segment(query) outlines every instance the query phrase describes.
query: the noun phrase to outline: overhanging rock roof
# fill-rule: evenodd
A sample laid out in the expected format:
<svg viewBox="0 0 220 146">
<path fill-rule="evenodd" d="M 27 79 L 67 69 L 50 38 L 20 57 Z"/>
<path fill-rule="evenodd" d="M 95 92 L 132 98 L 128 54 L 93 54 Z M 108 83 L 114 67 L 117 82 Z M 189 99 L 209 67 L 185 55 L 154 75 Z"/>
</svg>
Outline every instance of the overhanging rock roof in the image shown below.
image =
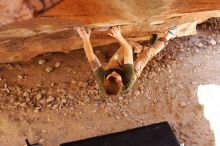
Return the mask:
<svg viewBox="0 0 220 146">
<path fill-rule="evenodd" d="M 175 25 L 179 26 L 178 33 L 178 37 L 197 33 L 196 32 L 196 25 L 203 22 L 212 17 L 220 17 L 220 1 L 212 0 L 202 0 L 198 1 L 192 0 L 186 0 L 182 1 L 176 0 L 96 0 L 27 0 L 29 3 L 22 3 L 24 0 L 11 0 L 18 2 L 13 4 L 15 8 L 11 7 L 7 0 L 3 0 L 0 4 L 0 6 L 6 8 L 1 10 L 0 19 L 0 24 L 12 23 L 0 26 L 0 62 L 26 61 L 40 54 L 47 52 L 68 52 L 77 49 L 82 48 L 82 43 L 74 28 L 77 26 L 86 26 L 94 29 L 91 38 L 93 46 L 107 45 L 116 41 L 105 34 L 110 26 L 117 25 L 121 25 L 123 34 L 128 40 L 134 40 L 134 41 L 147 39 L 151 33 L 157 33 L 162 36 L 168 28 Z M 56 5 L 37 17 L 29 19 L 36 12 L 40 12 L 54 5 L 55 3 Z M 33 3 L 33 2 L 44 1 L 46 6 L 42 7 L 41 3 Z M 14 9 L 16 8 L 16 11 L 9 11 L 9 8 Z M 19 21 L 26 18 L 30 20 Z M 16 18 L 11 16 L 17 14 Z M 15 7 L 16 4 L 21 7 Z"/>
</svg>

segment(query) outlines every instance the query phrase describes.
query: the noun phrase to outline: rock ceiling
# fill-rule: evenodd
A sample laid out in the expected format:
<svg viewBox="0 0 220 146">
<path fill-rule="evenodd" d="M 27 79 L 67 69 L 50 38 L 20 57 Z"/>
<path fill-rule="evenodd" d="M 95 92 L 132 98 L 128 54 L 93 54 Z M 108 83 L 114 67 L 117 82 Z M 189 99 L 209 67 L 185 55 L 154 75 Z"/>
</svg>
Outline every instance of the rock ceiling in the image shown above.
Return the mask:
<svg viewBox="0 0 220 146">
<path fill-rule="evenodd" d="M 15 0 L 0 0 L 0 63 L 28 60 L 40 54 L 47 52 L 68 52 L 72 50 L 82 48 L 82 43 L 77 34 L 74 28 L 77 26 L 85 26 L 93 29 L 91 38 L 93 46 L 98 46 L 107 45 L 116 41 L 105 34 L 108 30 L 109 26 L 117 25 L 121 25 L 123 34 L 128 40 L 133 40 L 135 41 L 147 39 L 151 33 L 158 33 L 161 37 L 169 27 L 176 25 L 178 26 L 178 36 L 192 35 L 196 33 L 196 25 L 203 22 L 212 17 L 220 17 L 220 1 L 212 0 L 202 0 L 198 1 L 192 0 L 185 0 L 183 1 L 177 0 L 96 0 Z"/>
</svg>

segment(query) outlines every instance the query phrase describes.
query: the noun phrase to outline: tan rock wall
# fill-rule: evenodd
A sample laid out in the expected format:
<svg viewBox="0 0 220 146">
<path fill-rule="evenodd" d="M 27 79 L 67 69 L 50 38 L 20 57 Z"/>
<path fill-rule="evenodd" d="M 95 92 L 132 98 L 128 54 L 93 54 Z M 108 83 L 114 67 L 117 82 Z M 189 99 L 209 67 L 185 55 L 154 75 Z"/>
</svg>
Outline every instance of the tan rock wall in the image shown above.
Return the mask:
<svg viewBox="0 0 220 146">
<path fill-rule="evenodd" d="M 196 33 L 196 25 L 206 20 L 211 17 L 220 17 L 220 1 L 212 0 L 207 1 L 203 0 L 198 1 L 188 0 L 181 1 L 177 0 L 159 0 L 157 1 L 151 0 L 84 0 L 64 0 L 36 18 L 0 27 L 0 62 L 8 62 L 28 60 L 39 54 L 47 52 L 58 52 L 56 51 L 68 52 L 72 50 L 82 48 L 82 43 L 77 34 L 74 28 L 77 26 L 85 26 L 93 28 L 92 36 L 91 37 L 93 46 L 97 46 L 106 45 L 115 42 L 115 40 L 106 35 L 109 27 L 113 25 L 121 25 L 123 34 L 128 40 L 140 40 L 147 39 L 151 33 L 157 33 L 162 37 L 168 28 L 175 25 L 179 26 L 178 35 L 179 37 Z M 42 11 L 42 3 L 37 0 L 33 3 L 29 2 L 26 6 L 31 5 L 33 8 L 28 10 L 39 12 Z M 47 4 L 46 8 L 49 7 L 53 4 Z M 53 0 L 54 4 L 59 0 Z"/>
<path fill-rule="evenodd" d="M 11 23 L 16 21 L 20 21 L 32 18 L 35 15 L 37 15 L 51 7 L 55 4 L 61 0 L 0 0 L 0 26 L 3 25 Z"/>
</svg>

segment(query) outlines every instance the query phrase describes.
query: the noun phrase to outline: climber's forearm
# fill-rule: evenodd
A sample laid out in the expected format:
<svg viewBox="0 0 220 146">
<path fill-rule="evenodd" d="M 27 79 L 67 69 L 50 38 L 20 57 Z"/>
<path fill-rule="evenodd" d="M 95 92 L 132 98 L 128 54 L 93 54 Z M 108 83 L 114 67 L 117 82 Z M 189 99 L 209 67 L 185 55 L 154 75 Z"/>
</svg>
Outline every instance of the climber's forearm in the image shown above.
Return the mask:
<svg viewBox="0 0 220 146">
<path fill-rule="evenodd" d="M 119 42 L 123 48 L 124 50 L 124 64 L 133 64 L 133 54 L 132 49 L 129 43 L 123 38 L 123 40 L 122 38 Z"/>
<path fill-rule="evenodd" d="M 86 54 L 86 56 L 88 60 L 90 65 L 94 71 L 101 66 L 101 64 L 99 60 L 96 55 L 95 55 L 92 47 L 90 41 L 85 41 L 83 42 L 84 46 L 84 50 Z"/>
</svg>

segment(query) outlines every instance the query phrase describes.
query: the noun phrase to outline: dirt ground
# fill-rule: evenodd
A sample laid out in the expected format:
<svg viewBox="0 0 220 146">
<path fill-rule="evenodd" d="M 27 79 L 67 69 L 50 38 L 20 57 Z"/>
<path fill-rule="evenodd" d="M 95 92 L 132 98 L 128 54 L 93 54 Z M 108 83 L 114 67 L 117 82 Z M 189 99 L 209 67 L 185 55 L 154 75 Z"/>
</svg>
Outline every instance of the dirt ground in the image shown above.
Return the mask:
<svg viewBox="0 0 220 146">
<path fill-rule="evenodd" d="M 133 90 L 127 96 L 107 97 L 103 97 L 99 95 L 95 79 L 92 75 L 91 69 L 88 63 L 83 50 L 73 51 L 67 54 L 61 53 L 48 53 L 37 57 L 28 62 L 20 62 L 12 64 L 0 64 L 0 146 L 24 146 L 26 137 L 32 143 L 39 142 L 46 146 L 57 146 L 62 143 L 124 130 L 150 124 L 164 121 L 168 121 L 176 134 L 179 143 L 183 143 L 187 146 L 215 146 L 214 134 L 210 127 L 208 120 L 204 117 L 203 106 L 199 104 L 197 94 L 198 85 L 209 84 L 214 83 L 220 85 L 220 36 L 218 31 L 200 30 L 197 35 L 189 37 L 177 38 L 171 41 L 168 46 L 149 63 L 138 80 L 135 84 Z M 104 66 L 108 60 L 117 48 L 117 44 L 112 44 L 114 45 L 95 48 L 96 53 Z"/>
</svg>

